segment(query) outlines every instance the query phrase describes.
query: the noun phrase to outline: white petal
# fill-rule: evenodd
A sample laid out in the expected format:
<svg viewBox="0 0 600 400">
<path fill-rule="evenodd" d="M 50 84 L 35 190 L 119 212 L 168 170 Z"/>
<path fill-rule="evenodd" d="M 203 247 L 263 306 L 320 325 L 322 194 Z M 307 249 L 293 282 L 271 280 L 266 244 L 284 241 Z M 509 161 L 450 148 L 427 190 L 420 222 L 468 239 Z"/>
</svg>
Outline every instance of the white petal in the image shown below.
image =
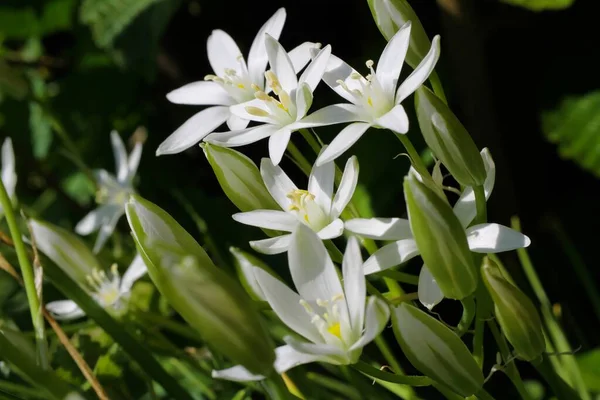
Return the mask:
<svg viewBox="0 0 600 400">
<path fill-rule="evenodd" d="M 375 273 L 403 263 L 411 259 L 419 254 L 416 243 L 413 239 L 403 239 L 384 246 L 373 254 L 364 264 L 364 271 L 365 275 Z"/>
<path fill-rule="evenodd" d="M 147 267 L 139 253 L 136 255 L 132 262 L 124 274 L 121 280 L 120 292 L 123 294 L 130 292 L 132 287 L 135 282 L 147 273 Z"/>
<path fill-rule="evenodd" d="M 348 231 L 366 238 L 382 240 L 395 240 L 408 239 L 413 237 L 409 222 L 407 219 L 395 218 L 371 218 L 367 219 L 363 218 L 358 218 L 345 221 L 345 227 Z"/>
<path fill-rule="evenodd" d="M 298 188 L 279 166 L 274 166 L 269 158 L 263 158 L 261 161 L 260 172 L 266 187 L 271 195 L 283 210 L 287 210 L 291 204 L 290 199 L 286 196 Z"/>
<path fill-rule="evenodd" d="M 315 90 L 323 75 L 327 67 L 329 58 L 331 54 L 331 46 L 327 44 L 318 54 L 312 61 L 306 69 L 301 76 L 299 80 L 299 84 L 303 83 L 307 83 L 309 86 L 312 93 Z"/>
<path fill-rule="evenodd" d="M 531 241 L 527 236 L 517 231 L 502 225 L 494 223 L 486 223 L 475 225 L 467 229 L 467 238 L 471 251 L 479 253 L 496 253 L 508 251 L 530 246 Z"/>
<path fill-rule="evenodd" d="M 204 139 L 207 142 L 226 147 L 237 147 L 253 143 L 270 136 L 278 131 L 278 127 L 271 125 L 265 124 L 237 131 L 219 132 L 212 133 Z"/>
<path fill-rule="evenodd" d="M 358 160 L 356 156 L 352 156 L 347 160 L 341 180 L 333 200 L 330 214 L 330 218 L 338 218 L 352 198 L 356 188 L 358 180 L 359 168 Z"/>
<path fill-rule="evenodd" d="M 350 351 L 362 348 L 376 338 L 383 330 L 390 316 L 389 306 L 382 300 L 372 295 L 367 301 L 365 317 L 365 330 L 363 336 L 350 347 Z"/>
<path fill-rule="evenodd" d="M 11 138 L 7 137 L 4 141 L 1 150 L 1 158 L 2 166 L 0 176 L 8 194 L 9 198 L 13 198 L 15 192 L 15 188 L 17 180 L 17 176 L 15 170 L 15 157 Z M 0 205 L 0 216 L 2 212 L 2 207 Z"/>
<path fill-rule="evenodd" d="M 275 349 L 276 356 L 276 360 L 274 364 L 275 370 L 280 374 L 281 374 L 292 368 L 300 365 L 309 363 L 319 361 L 322 357 L 309 354 L 303 353 L 298 352 L 288 345 L 284 345 L 279 347 Z"/>
<path fill-rule="evenodd" d="M 295 72 L 297 73 L 305 67 L 307 63 L 311 60 L 311 50 L 318 50 L 318 44 L 311 42 L 305 42 L 288 52 L 288 55 L 292 63 Z"/>
<path fill-rule="evenodd" d="M 336 238 L 342 235 L 344 228 L 344 222 L 340 219 L 336 219 L 328 225 L 321 229 L 318 233 L 319 238 L 323 240 L 331 239 Z"/>
<path fill-rule="evenodd" d="M 440 52 L 440 38 L 438 34 L 433 38 L 431 47 L 428 53 L 414 70 L 399 87 L 396 93 L 396 104 L 400 103 L 407 97 L 420 87 L 428 78 L 431 73 L 432 73 L 439 58 Z"/>
<path fill-rule="evenodd" d="M 131 182 L 135 176 L 137 172 L 141 158 L 143 148 L 143 144 L 140 142 L 136 142 L 133 149 L 130 154 L 128 160 L 128 175 L 125 182 Z"/>
<path fill-rule="evenodd" d="M 74 301 L 70 300 L 61 300 L 55 301 L 46 304 L 46 308 L 56 319 L 61 320 L 67 320 L 79 318 L 85 315 L 85 314 Z"/>
<path fill-rule="evenodd" d="M 315 164 L 320 165 L 335 160 L 355 143 L 357 142 L 371 125 L 368 123 L 362 123 L 358 122 L 349 125 L 342 130 L 319 156 Z"/>
<path fill-rule="evenodd" d="M 100 251 L 106 242 L 110 237 L 114 231 L 119 219 L 125 214 L 124 206 L 119 207 L 109 220 L 101 226 L 92 251 L 96 254 Z"/>
<path fill-rule="evenodd" d="M 185 85 L 168 93 L 166 96 L 171 103 L 190 105 L 229 105 L 234 104 L 235 100 L 226 92 L 220 84 L 210 81 L 197 81 Z"/>
<path fill-rule="evenodd" d="M 300 120 L 300 119 L 305 117 L 312 104 L 313 100 L 313 95 L 307 83 L 301 83 L 296 91 L 296 120 Z"/>
<path fill-rule="evenodd" d="M 388 112 L 374 121 L 375 124 L 382 127 L 393 131 L 394 132 L 403 134 L 408 132 L 409 122 L 408 117 L 402 105 L 400 104 L 395 106 Z"/>
<path fill-rule="evenodd" d="M 397 85 L 399 77 L 408 49 L 410 41 L 411 24 L 408 20 L 389 41 L 382 53 L 380 58 L 376 66 L 376 76 L 388 98 L 393 98 Z"/>
<path fill-rule="evenodd" d="M 220 379 L 232 381 L 236 382 L 240 382 L 257 381 L 265 379 L 265 377 L 260 375 L 256 375 L 249 372 L 244 366 L 239 365 L 222 370 L 213 370 L 211 376 L 216 379 Z"/>
<path fill-rule="evenodd" d="M 320 238 L 306 225 L 300 224 L 293 234 L 290 246 L 288 250 L 288 257 L 290 272 L 295 286 L 301 297 L 308 301 L 325 300 L 329 300 L 336 296 L 343 294 L 342 287 L 335 267 Z"/>
<path fill-rule="evenodd" d="M 216 75 L 221 76 L 225 75 L 225 69 L 232 69 L 241 72 L 240 67 L 239 58 L 243 55 L 234 40 L 225 32 L 221 30 L 214 30 L 209 37 L 207 41 L 207 52 L 210 64 Z"/>
<path fill-rule="evenodd" d="M 335 165 L 332 161 L 328 163 L 325 163 L 319 166 L 315 165 L 313 167 L 310 174 L 308 184 L 308 191 L 315 196 L 315 201 L 328 215 L 330 211 L 332 202 L 335 171 Z"/>
<path fill-rule="evenodd" d="M 278 124 L 278 121 L 270 116 L 262 116 L 251 114 L 247 111 L 249 107 L 254 107 L 264 111 L 270 113 L 269 109 L 265 105 L 264 101 L 258 99 L 254 99 L 249 101 L 242 103 L 230 106 L 229 109 L 232 115 L 234 115 L 244 120 L 260 122 L 272 124 Z"/>
<path fill-rule="evenodd" d="M 235 115 L 231 114 L 227 120 L 227 124 L 228 128 L 232 131 L 245 129 L 248 125 L 250 121 L 246 119 L 241 118 Z"/>
<path fill-rule="evenodd" d="M 419 275 L 418 288 L 418 296 L 419 300 L 424 306 L 430 310 L 432 310 L 434 306 L 441 302 L 443 300 L 444 296 L 435 279 L 431 274 L 429 268 L 425 265 L 423 265 Z"/>
<path fill-rule="evenodd" d="M 279 254 L 287 251 L 291 240 L 291 235 L 289 234 L 284 235 L 272 238 L 249 242 L 251 248 L 260 253 L 270 255 Z"/>
<path fill-rule="evenodd" d="M 81 235 L 88 235 L 96 231 L 103 225 L 108 223 L 119 210 L 121 207 L 114 205 L 102 205 L 96 209 L 89 212 L 75 227 L 75 232 Z"/>
<path fill-rule="evenodd" d="M 269 154 L 270 158 L 274 165 L 278 165 L 282 158 L 288 145 L 291 135 L 291 130 L 286 127 L 284 127 L 273 133 L 269 139 Z"/>
<path fill-rule="evenodd" d="M 284 8 L 280 8 L 275 13 L 261 28 L 258 32 L 251 46 L 248 57 L 248 69 L 250 78 L 253 83 L 258 84 L 260 82 L 264 82 L 264 74 L 268 60 L 268 58 L 265 46 L 265 34 L 268 34 L 278 40 L 286 19 L 286 12 Z"/>
<path fill-rule="evenodd" d="M 362 332 L 364 321 L 366 293 L 366 284 L 363 269 L 363 262 L 358 240 L 353 236 L 348 239 L 348 243 L 343 257 L 342 268 L 344 289 L 345 299 L 347 303 L 349 315 L 352 330 L 358 337 Z"/>
<path fill-rule="evenodd" d="M 208 108 L 197 113 L 190 118 L 165 140 L 160 144 L 156 152 L 157 155 L 176 154 L 181 152 L 191 147 L 199 142 L 207 135 L 212 132 L 226 121 L 230 114 L 228 107 L 219 106 Z"/>
<path fill-rule="evenodd" d="M 352 104 L 342 103 L 344 104 L 337 104 L 324 107 L 305 117 L 297 122 L 292 124 L 289 128 L 298 129 L 321 126 L 325 126 L 348 122 L 363 121 L 370 121 L 369 117 L 364 115 L 363 110 L 359 107 Z"/>
<path fill-rule="evenodd" d="M 339 80 L 344 81 L 349 90 L 361 90 L 361 81 L 365 82 L 364 77 L 359 80 L 352 77 L 360 74 L 336 55 L 331 55 L 328 60 L 328 64 L 325 72 L 322 77 L 323 81 L 339 95 L 348 101 L 354 103 L 355 99 L 353 95 L 352 95 L 338 83 Z"/>
<path fill-rule="evenodd" d="M 301 341 L 291 336 L 287 336 L 283 339 L 290 347 L 299 353 L 306 354 L 318 357 L 322 361 L 327 361 L 328 358 L 334 359 L 345 358 L 346 354 L 340 347 L 334 345 L 323 343 L 312 343 Z"/>
<path fill-rule="evenodd" d="M 463 191 L 459 199 L 454 206 L 453 210 L 455 214 L 461 222 L 462 226 L 466 228 L 473 220 L 476 216 L 476 206 L 474 192 L 472 187 L 466 187 Z M 486 201 L 491 196 L 495 182 L 495 164 L 488 149 L 484 148 L 480 153 L 482 157 L 486 171 L 486 178 L 484 182 L 484 190 Z"/>
<path fill-rule="evenodd" d="M 265 36 L 265 44 L 270 66 L 273 71 L 276 75 L 282 87 L 288 94 L 298 86 L 298 82 L 295 70 L 288 54 L 278 41 L 267 33 Z"/>
<path fill-rule="evenodd" d="M 115 159 L 117 178 L 120 182 L 127 178 L 128 172 L 127 153 L 123 142 L 119 134 L 114 129 L 110 134 L 112 148 Z"/>
<path fill-rule="evenodd" d="M 272 210 L 253 210 L 253 211 L 238 213 L 232 215 L 232 218 L 236 221 L 244 224 L 267 229 L 286 231 L 293 231 L 298 223 L 297 218 L 293 215 L 284 211 Z"/>
<path fill-rule="evenodd" d="M 259 268 L 254 268 L 254 274 L 257 281 L 273 310 L 281 320 L 287 326 L 310 341 L 317 343 L 322 342 L 322 338 L 316 327 L 311 321 L 311 317 L 300 303 L 301 297 L 280 281 L 265 271 Z"/>
</svg>

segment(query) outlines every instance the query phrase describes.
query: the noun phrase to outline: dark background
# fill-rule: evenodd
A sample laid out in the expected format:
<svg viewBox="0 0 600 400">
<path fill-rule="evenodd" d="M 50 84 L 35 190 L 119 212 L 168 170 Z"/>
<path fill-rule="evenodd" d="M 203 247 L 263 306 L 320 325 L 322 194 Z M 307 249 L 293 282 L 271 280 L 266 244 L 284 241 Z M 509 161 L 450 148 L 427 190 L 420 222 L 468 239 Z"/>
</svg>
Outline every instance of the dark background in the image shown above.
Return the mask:
<svg viewBox="0 0 600 400">
<path fill-rule="evenodd" d="M 430 37 L 439 33 L 443 42 L 438 70 L 451 105 L 480 147 L 489 147 L 497 165 L 496 187 L 489 203 L 489 220 L 508 225 L 513 214 L 521 216 L 524 231 L 533 239 L 530 254 L 551 301 L 562 306 L 561 319 L 573 346 L 588 350 L 598 346 L 598 321 L 572 264 L 578 260 L 584 265 L 591 281 L 598 282 L 597 249 L 600 239 L 599 186 L 595 174 L 559 157 L 556 145 L 548 142 L 542 130 L 544 113 L 557 108 L 566 96 L 584 95 L 600 88 L 597 18 L 600 4 L 592 0 L 578 0 L 568 10 L 538 13 L 494 1 L 436 1 L 416 0 L 411 3 Z M 114 170 L 108 134 L 115 127 L 126 138 L 140 125 L 149 131 L 139 172 L 138 192 L 167 210 L 195 236 L 199 232 L 177 197 L 181 194 L 203 219 L 224 253 L 230 244 L 246 248 L 247 240 L 260 237 L 260 231 L 236 224 L 229 216 L 236 211 L 223 194 L 199 147 L 175 156 L 153 157 L 158 144 L 200 108 L 169 104 L 164 95 L 171 90 L 211 73 L 206 54 L 206 40 L 213 28 L 228 31 L 245 55 L 258 29 L 278 7 L 286 6 L 287 20 L 280 41 L 288 50 L 306 40 L 332 45 L 334 53 L 364 73 L 364 61 L 377 58 L 386 43 L 372 20 L 366 0 L 240 1 L 160 1 L 147 10 L 118 36 L 110 49 L 101 49 L 73 7 L 70 26 L 42 36 L 44 58 L 32 61 L 8 60 L 14 69 L 39 72 L 49 92 L 58 87 L 57 93 L 42 95 L 41 103 L 64 127 L 90 167 Z M 64 144 L 55 134 L 45 157 L 32 156 L 31 94 L 21 99 L 6 97 L 0 105 L 2 119 L 0 134 L 13 136 L 17 155 L 20 199 L 32 212 L 61 225 L 72 226 L 94 205 L 92 193 L 73 176 L 77 168 L 65 157 Z M 369 193 L 376 216 L 402 216 L 405 209 L 400 183 L 409 166 L 399 142 L 391 133 L 372 129 L 349 153 L 358 155 L 361 166 L 360 182 Z M 521 286 L 531 293 L 513 253 L 502 257 Z M 312 110 L 339 100 L 326 86 L 320 85 Z M 122 220 L 112 244 L 131 250 L 126 222 Z M 267 154 L 266 140 L 242 149 L 256 161 Z M 409 98 L 407 102 L 411 121 L 410 139 L 423 148 Z M 501 393 L 507 380 L 499 373 L 491 380 L 492 392 Z M 340 126 L 320 129 L 319 134 L 329 143 Z M 24 37 L 5 40 L 4 47 L 17 50 L 23 45 Z M 288 159 L 282 163 L 301 184 L 303 178 Z M 45 8 L 42 1 L 30 1 L 28 6 L 39 12 Z M 16 8 L 24 6 L 19 0 L 8 0 L 1 5 Z M 281 265 L 285 259 L 271 256 L 267 261 Z M 40 204 L 47 193 L 54 193 L 54 200 Z M 534 372 L 523 365 L 525 377 L 534 377 Z M 306 149 L 298 134 L 293 140 Z M 107 249 L 101 257 L 114 257 Z"/>
</svg>

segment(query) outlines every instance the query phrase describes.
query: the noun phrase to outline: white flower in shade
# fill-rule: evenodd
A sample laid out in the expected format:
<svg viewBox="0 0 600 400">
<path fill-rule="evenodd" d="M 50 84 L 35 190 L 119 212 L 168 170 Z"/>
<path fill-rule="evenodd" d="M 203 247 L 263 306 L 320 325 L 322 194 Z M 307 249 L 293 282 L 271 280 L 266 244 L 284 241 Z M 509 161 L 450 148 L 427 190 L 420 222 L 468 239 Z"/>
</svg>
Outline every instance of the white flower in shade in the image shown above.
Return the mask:
<svg viewBox="0 0 600 400">
<path fill-rule="evenodd" d="M 87 235 L 100 230 L 93 250 L 95 253 L 99 252 L 114 230 L 118 221 L 125 212 L 125 204 L 129 199 L 130 194 L 135 193 L 132 184 L 138 167 L 142 152 L 142 143 L 137 142 L 128 158 L 124 144 L 117 131 L 111 131 L 111 141 L 115 158 L 117 177 L 102 169 L 95 172 L 98 188 L 95 200 L 100 206 L 89 213 L 76 225 L 75 230 L 79 235 Z"/>
<path fill-rule="evenodd" d="M 214 74 L 207 75 L 203 81 L 198 81 L 187 84 L 167 94 L 167 98 L 171 103 L 190 105 L 213 105 L 197 113 L 190 118 L 163 142 L 156 151 L 157 155 L 180 153 L 199 142 L 207 135 L 226 122 L 230 130 L 237 130 L 245 128 L 249 121 L 230 112 L 230 106 L 243 103 L 253 99 L 256 90 L 265 91 L 264 76 L 268 60 L 265 45 L 265 34 L 279 39 L 286 17 L 285 9 L 280 8 L 261 28 L 254 39 L 249 52 L 247 63 L 234 40 L 223 30 L 214 30 L 207 40 L 207 55 Z M 300 71 L 310 59 L 310 48 L 315 47 L 314 43 L 306 42 L 292 50 L 288 55 L 296 72 Z"/>
<path fill-rule="evenodd" d="M 307 190 L 302 190 L 297 187 L 279 166 L 275 166 L 269 158 L 264 158 L 261 163 L 261 174 L 266 187 L 282 210 L 256 210 L 234 214 L 233 219 L 241 223 L 267 229 L 288 232 L 293 232 L 299 223 L 305 225 L 317 233 L 319 238 L 324 240 L 339 237 L 343 234 L 344 224 L 339 217 L 351 199 L 357 185 L 359 168 L 357 159 L 354 155 L 347 162 L 337 192 L 333 194 L 334 185 L 335 165 L 331 162 L 318 167 L 314 166 L 310 174 Z M 259 252 L 267 254 L 276 254 L 284 252 L 288 249 L 292 234 L 286 234 L 278 237 L 250 242 L 251 247 Z"/>
<path fill-rule="evenodd" d="M 7 137 L 2 144 L 0 156 L 1 156 L 1 164 L 0 177 L 8 195 L 9 199 L 14 200 L 17 177 L 15 170 L 15 157 L 11 139 Z M 0 204 L 0 218 L 3 218 L 4 212 L 2 206 Z"/>
<path fill-rule="evenodd" d="M 439 36 L 434 37 L 430 50 L 410 75 L 398 86 L 399 77 L 409 45 L 411 28 L 411 24 L 407 21 L 389 41 L 381 55 L 376 68 L 372 59 L 365 64 L 371 73 L 364 77 L 338 57 L 332 55 L 322 80 L 342 97 L 352 103 L 337 104 L 325 107 L 308 116 L 294 126 L 300 128 L 329 125 L 348 122 L 354 122 L 343 129 L 320 156 L 317 161 L 318 165 L 335 159 L 349 148 L 371 127 L 390 130 L 402 134 L 407 133 L 409 123 L 408 118 L 401 103 L 426 81 L 436 65 L 440 52 Z"/>
<path fill-rule="evenodd" d="M 284 338 L 286 344 L 276 349 L 275 371 L 280 374 L 296 366 L 312 362 L 323 362 L 338 365 L 356 364 L 362 352 L 362 348 L 380 334 L 388 320 L 390 312 L 386 302 L 373 296 L 367 299 L 365 278 L 362 272 L 362 260 L 358 240 L 353 237 L 349 239 L 342 265 L 343 286 L 336 269 L 319 237 L 305 225 L 300 225 L 294 233 L 288 254 L 291 276 L 298 294 L 263 269 L 255 268 L 255 276 L 268 302 L 281 321 L 305 340 L 301 340 L 290 336 Z M 212 377 L 237 381 L 261 380 L 265 377 L 252 374 L 242 366 L 235 366 L 228 369 L 213 372 Z"/>
<path fill-rule="evenodd" d="M 266 35 L 265 44 L 269 62 L 271 69 L 265 73 L 268 88 L 273 92 L 269 94 L 259 86 L 254 86 L 254 99 L 247 102 L 230 107 L 230 112 L 240 118 L 260 123 L 259 125 L 244 129 L 210 134 L 205 140 L 226 147 L 234 147 L 246 145 L 265 138 L 269 137 L 269 155 L 274 165 L 279 164 L 290 140 L 291 133 L 295 131 L 293 124 L 305 117 L 313 101 L 313 93 L 325 72 L 331 52 L 331 47 L 327 46 L 318 53 L 299 78 L 292 59 L 278 41 L 270 35 Z"/>
<path fill-rule="evenodd" d="M 367 238 L 394 241 L 393 243 L 384 246 L 372 255 L 364 264 L 364 271 L 366 275 L 381 271 L 406 262 L 419 254 L 417 247 L 410 228 L 409 220 L 400 218 L 374 218 L 370 219 L 353 219 L 346 222 L 344 228 L 353 233 Z M 529 246 L 531 242 L 528 237 L 508 227 L 494 223 L 486 223 L 469 226 L 476 216 L 476 208 L 474 191 L 472 187 L 466 187 L 454 207 L 454 212 L 465 229 L 469 247 L 472 252 L 481 253 L 499 253 Z M 419 279 L 419 298 L 424 305 L 431 308 L 442 300 L 443 296 L 433 277 L 424 264 Z M 487 174 L 484 184 L 485 196 L 487 200 L 492 192 L 495 180 L 495 166 L 489 150 L 486 148 L 481 151 Z"/>
<path fill-rule="evenodd" d="M 146 265 L 139 254 L 137 254 L 131 264 L 121 278 L 115 263 L 111 268 L 109 277 L 103 270 L 94 269 L 92 273 L 87 278 L 92 297 L 104 308 L 118 312 L 123 310 L 134 283 L 144 275 L 147 271 Z M 60 300 L 51 302 L 46 305 L 47 310 L 57 319 L 67 320 L 81 317 L 85 314 L 73 300 Z"/>
</svg>

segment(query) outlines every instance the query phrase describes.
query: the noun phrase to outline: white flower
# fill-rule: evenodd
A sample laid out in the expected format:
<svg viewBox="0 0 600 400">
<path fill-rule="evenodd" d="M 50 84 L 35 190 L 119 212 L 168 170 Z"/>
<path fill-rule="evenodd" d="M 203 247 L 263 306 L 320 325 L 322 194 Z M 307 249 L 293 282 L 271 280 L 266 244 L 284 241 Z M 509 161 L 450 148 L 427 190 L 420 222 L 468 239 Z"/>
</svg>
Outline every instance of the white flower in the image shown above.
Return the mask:
<svg viewBox="0 0 600 400">
<path fill-rule="evenodd" d="M 375 71 L 372 59 L 365 64 L 371 73 L 364 77 L 338 57 L 332 55 L 322 80 L 337 93 L 352 104 L 343 103 L 325 107 L 308 116 L 294 126 L 298 128 L 321 126 L 349 122 L 354 122 L 343 129 L 320 156 L 317 161 L 318 165 L 335 159 L 349 148 L 371 127 L 390 130 L 402 134 L 408 131 L 409 121 L 401 102 L 426 81 L 436 65 L 440 51 L 439 36 L 434 37 L 430 50 L 406 80 L 398 86 L 399 77 L 409 45 L 411 28 L 410 20 L 400 28 L 387 44 L 380 57 Z"/>
<path fill-rule="evenodd" d="M 205 140 L 226 147 L 235 147 L 253 143 L 269 136 L 269 154 L 274 166 L 279 164 L 290 140 L 291 133 L 295 131 L 293 124 L 305 117 L 312 103 L 314 91 L 320 81 L 327 66 L 332 47 L 327 46 L 318 53 L 298 79 L 296 75 L 297 71 L 291 58 L 278 41 L 270 35 L 266 35 L 265 44 L 271 69 L 265 73 L 268 88 L 272 90 L 272 94 L 267 94 L 261 87 L 253 86 L 255 99 L 247 102 L 230 107 L 230 112 L 240 118 L 261 123 L 250 128 L 210 134 Z"/>
<path fill-rule="evenodd" d="M 419 254 L 416 243 L 413 237 L 408 219 L 399 218 L 374 218 L 370 219 L 355 219 L 345 222 L 345 228 L 351 232 L 367 238 L 382 240 L 390 240 L 395 242 L 384 246 L 372 255 L 364 264 L 364 271 L 366 275 L 378 272 L 406 262 Z M 476 216 L 475 194 L 472 187 L 466 187 L 454 207 L 454 212 L 465 229 L 470 250 L 477 253 L 499 253 L 529 246 L 531 242 L 528 237 L 508 227 L 494 223 L 486 223 L 468 226 Z M 442 294 L 426 266 L 424 265 L 420 275 L 419 284 L 419 298 L 424 305 L 431 308 L 443 298 Z M 481 151 L 487 174 L 484 184 L 485 196 L 487 200 L 492 192 L 495 180 L 495 166 L 489 150 L 486 148 Z"/>
<path fill-rule="evenodd" d="M 11 139 L 7 137 L 4 141 L 1 148 L 1 161 L 2 165 L 0 173 L 0 177 L 6 189 L 9 199 L 14 200 L 17 177 L 15 170 L 15 157 Z M 4 214 L 2 206 L 0 204 L 0 218 L 2 218 Z"/>
<path fill-rule="evenodd" d="M 264 74 L 268 60 L 265 45 L 265 34 L 267 34 L 279 39 L 286 17 L 285 9 L 281 8 L 259 29 L 250 49 L 247 63 L 234 40 L 223 30 L 214 30 L 207 40 L 207 55 L 214 74 L 207 75 L 203 81 L 198 81 L 187 84 L 167 94 L 167 98 L 171 103 L 191 105 L 215 105 L 197 113 L 189 119 L 164 141 L 157 149 L 156 155 L 180 153 L 197 143 L 225 122 L 231 130 L 245 129 L 249 121 L 238 117 L 230 112 L 229 106 L 244 103 L 254 98 L 255 88 L 264 91 Z M 302 69 L 310 59 L 309 49 L 316 44 L 306 42 L 292 50 L 288 55 L 296 72 Z"/>
<path fill-rule="evenodd" d="M 255 268 L 255 277 L 270 305 L 282 322 L 306 340 L 301 340 L 290 336 L 283 338 L 287 344 L 276 349 L 275 371 L 280 374 L 298 365 L 313 362 L 323 362 L 339 365 L 353 364 L 357 362 L 364 346 L 380 334 L 388 320 L 390 312 L 386 302 L 373 296 L 367 299 L 365 278 L 362 273 L 362 260 L 358 240 L 353 237 L 349 239 L 342 266 L 343 286 L 335 267 L 319 237 L 305 225 L 300 225 L 293 235 L 288 255 L 291 276 L 298 294 L 267 272 L 259 268 Z M 252 374 L 240 365 L 225 370 L 213 371 L 212 377 L 237 381 L 260 380 L 262 376 Z"/>
<path fill-rule="evenodd" d="M 100 206 L 86 215 L 75 227 L 75 231 L 81 235 L 87 235 L 99 230 L 99 233 L 93 251 L 98 253 L 114 230 L 118 221 L 125 212 L 125 204 L 128 200 L 130 195 L 135 192 L 132 185 L 142 153 L 142 143 L 137 142 L 128 158 L 124 144 L 119 135 L 116 131 L 111 131 L 111 141 L 115 158 L 117 177 L 103 169 L 95 172 L 98 188 L 96 196 L 96 201 Z"/>
<path fill-rule="evenodd" d="M 147 268 L 140 255 L 137 254 L 129 267 L 122 277 L 119 274 L 116 264 L 112 264 L 109 277 L 104 271 L 96 269 L 87 278 L 93 297 L 103 308 L 118 311 L 123 310 L 125 303 L 128 298 L 134 283 L 139 279 L 147 272 Z M 57 319 L 66 320 L 78 318 L 86 315 L 73 300 L 60 300 L 51 302 L 46 305 L 47 310 Z"/>
<path fill-rule="evenodd" d="M 289 232 L 293 232 L 299 224 L 303 224 L 311 228 L 323 240 L 338 237 L 343 233 L 344 224 L 339 217 L 351 199 L 356 187 L 358 178 L 358 159 L 354 156 L 347 161 L 337 192 L 333 196 L 335 168 L 334 163 L 327 163 L 319 167 L 314 166 L 310 174 L 308 184 L 308 190 L 300 190 L 296 186 L 279 166 L 275 166 L 269 158 L 264 158 L 261 163 L 261 173 L 264 183 L 271 195 L 283 210 L 257 210 L 234 214 L 233 219 L 241 223 L 267 229 Z M 292 234 L 286 234 L 278 237 L 250 242 L 251 247 L 256 251 L 267 254 L 276 254 L 284 252 L 288 249 Z"/>
</svg>

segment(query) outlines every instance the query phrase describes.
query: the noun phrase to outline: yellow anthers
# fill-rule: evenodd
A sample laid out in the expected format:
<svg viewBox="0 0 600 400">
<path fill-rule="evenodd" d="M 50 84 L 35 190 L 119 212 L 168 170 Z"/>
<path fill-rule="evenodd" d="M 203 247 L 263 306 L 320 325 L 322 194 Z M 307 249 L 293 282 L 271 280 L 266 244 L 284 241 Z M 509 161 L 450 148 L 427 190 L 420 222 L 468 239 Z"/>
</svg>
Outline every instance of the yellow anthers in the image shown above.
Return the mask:
<svg viewBox="0 0 600 400">
<path fill-rule="evenodd" d="M 259 86 L 253 83 L 252 82 L 251 87 L 255 92 L 259 92 L 262 91 Z"/>
<path fill-rule="evenodd" d="M 299 303 L 307 312 L 307 313 L 312 314 L 313 312 L 313 310 L 309 303 L 304 300 L 305 299 L 301 299 L 300 298 Z"/>
<path fill-rule="evenodd" d="M 205 82 L 206 81 L 211 81 L 219 83 L 224 83 L 224 80 L 221 78 L 217 76 L 212 74 L 209 74 L 204 77 Z"/>
<path fill-rule="evenodd" d="M 261 117 L 266 117 L 270 115 L 268 112 L 260 108 L 252 106 L 246 106 L 245 109 L 250 115 Z"/>
<path fill-rule="evenodd" d="M 332 299 L 333 302 L 342 300 L 344 299 L 344 295 L 340 293 L 340 294 L 335 295 Z"/>
<path fill-rule="evenodd" d="M 367 60 L 365 64 L 366 64 L 367 68 L 372 69 L 374 65 L 374 61 L 372 60 Z"/>
<path fill-rule="evenodd" d="M 266 72 L 265 73 L 265 77 L 267 81 L 268 86 L 272 88 L 273 92 L 278 95 L 282 92 L 282 88 L 280 83 L 277 77 L 273 71 L 268 71 Z"/>
<path fill-rule="evenodd" d="M 289 206 L 289 210 L 298 211 L 304 210 L 308 200 L 314 200 L 315 196 L 306 190 L 295 189 L 285 196 L 290 199 L 293 203 Z"/>
<path fill-rule="evenodd" d="M 240 83 L 236 85 L 238 86 L 237 87 L 241 89 L 245 89 L 245 85 Z"/>
<path fill-rule="evenodd" d="M 341 326 L 339 322 L 336 323 L 328 327 L 327 330 L 329 333 L 341 339 Z"/>
<path fill-rule="evenodd" d="M 273 98 L 268 95 L 263 91 L 258 90 L 258 91 L 255 92 L 255 97 L 260 100 L 267 102 L 275 101 Z"/>
<path fill-rule="evenodd" d="M 235 77 L 237 75 L 237 71 L 233 69 L 229 68 L 225 68 L 225 70 L 224 70 L 226 75 L 231 75 L 229 76 Z"/>
<path fill-rule="evenodd" d="M 369 96 L 367 100 L 367 102 L 372 108 L 373 106 L 373 102 L 371 97 Z"/>
<path fill-rule="evenodd" d="M 350 76 L 350 78 L 357 80 L 360 80 L 362 77 L 359 73 L 355 72 L 353 72 Z"/>
</svg>

